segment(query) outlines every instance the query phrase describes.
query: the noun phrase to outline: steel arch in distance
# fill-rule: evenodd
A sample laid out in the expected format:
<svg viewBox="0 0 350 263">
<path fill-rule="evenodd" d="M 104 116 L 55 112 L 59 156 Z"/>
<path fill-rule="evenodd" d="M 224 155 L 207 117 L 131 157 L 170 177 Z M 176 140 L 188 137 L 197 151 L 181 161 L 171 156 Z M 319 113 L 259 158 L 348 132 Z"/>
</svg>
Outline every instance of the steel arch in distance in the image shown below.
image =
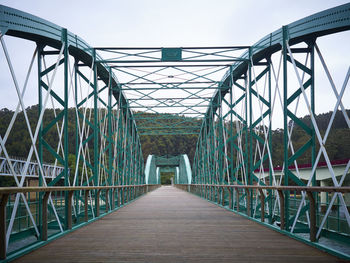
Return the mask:
<svg viewBox="0 0 350 263">
<path fill-rule="evenodd" d="M 145 184 L 161 184 L 160 172 L 159 167 L 169 167 L 174 169 L 174 173 L 173 182 L 175 184 L 192 184 L 192 172 L 189 160 L 187 154 L 184 154 L 176 156 L 161 156 L 149 155 L 146 162 L 145 171 Z"/>
</svg>

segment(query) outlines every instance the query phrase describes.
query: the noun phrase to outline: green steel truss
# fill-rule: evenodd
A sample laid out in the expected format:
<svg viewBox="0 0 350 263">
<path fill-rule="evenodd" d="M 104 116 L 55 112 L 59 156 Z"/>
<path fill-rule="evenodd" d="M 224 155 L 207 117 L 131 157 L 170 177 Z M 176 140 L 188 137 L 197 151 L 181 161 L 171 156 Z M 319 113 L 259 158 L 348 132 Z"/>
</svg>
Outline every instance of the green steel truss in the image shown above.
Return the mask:
<svg viewBox="0 0 350 263">
<path fill-rule="evenodd" d="M 190 184 L 192 181 L 192 173 L 190 163 L 187 154 L 183 154 L 176 156 L 160 156 L 150 155 L 148 156 L 145 168 L 145 176 L 146 184 L 160 184 L 161 180 L 161 174 L 160 174 L 162 170 L 167 171 L 174 171 L 173 184 Z"/>
<path fill-rule="evenodd" d="M 207 184 L 278 185 L 315 185 L 319 184 L 316 169 L 322 157 L 326 162 L 331 186 L 343 186 L 349 183 L 350 156 L 341 174 L 336 174 L 334 165 L 327 154 L 326 142 L 334 121 L 335 111 L 340 110 L 350 130 L 350 121 L 347 112 L 350 68 L 346 73 L 339 88 L 335 83 L 317 40 L 323 36 L 350 30 L 350 3 L 298 20 L 271 33 L 252 46 L 159 48 L 101 47 L 93 48 L 76 35 L 50 22 L 23 12 L 0 5 L 0 36 L 2 48 L 1 62 L 8 65 L 8 77 L 13 83 L 13 89 L 18 99 L 15 112 L 5 132 L 0 138 L 0 155 L 6 159 L 18 187 L 24 186 L 29 162 L 35 160 L 38 164 L 39 186 L 93 186 L 138 185 L 146 183 L 145 173 L 149 173 L 151 168 L 145 168 L 140 141 L 141 135 L 165 135 L 198 134 L 195 157 L 192 161 L 192 179 L 176 182 L 198 184 L 205 188 Z M 260 192 L 242 190 L 239 200 L 233 200 L 253 218 L 262 218 L 259 194 L 267 195 L 264 202 L 266 223 L 274 226 L 279 222 L 281 209 L 285 214 L 285 231 L 292 235 L 309 232 L 309 203 L 305 193 L 286 193 L 283 210 L 277 192 L 270 190 Z M 9 245 L 20 237 L 34 235 L 40 240 L 43 193 L 35 198 L 17 193 L 11 200 L 8 213 L 6 244 Z M 67 216 L 70 212 L 66 204 L 73 200 L 73 218 L 78 225 L 84 207 L 82 201 L 85 197 L 89 199 L 88 211 L 91 218 L 98 218 L 100 203 L 107 207 L 114 194 L 108 191 L 105 198 L 99 198 L 100 191 L 90 191 L 86 197 L 83 191 L 75 191 L 72 198 L 65 192 L 48 198 L 51 233 L 61 234 L 68 229 Z M 326 205 L 326 211 L 317 214 L 318 238 L 333 236 L 349 242 L 350 217 L 347 207 L 347 196 L 335 194 L 327 196 L 326 200 L 316 195 L 317 205 Z M 23 112 L 31 146 L 26 155 L 27 164 L 21 174 L 16 173 L 5 146 L 19 112 Z M 315 120 L 315 108 L 316 100 L 316 65 L 327 75 L 330 96 L 335 102 L 331 109 L 334 113 L 325 132 L 321 132 Z M 8 50 L 8 38 L 31 41 L 35 45 L 25 78 L 17 75 L 13 55 Z M 283 163 L 276 163 L 272 139 L 273 126 L 276 122 L 282 127 Z M 27 114 L 27 92 L 37 94 L 38 114 L 36 123 L 30 123 Z M 42 166 L 46 162 L 61 168 L 59 175 L 48 179 Z M 299 168 L 301 158 L 309 153 L 310 171 L 305 178 Z M 296 127 L 300 128 L 306 139 L 304 145 L 296 147 L 293 137 Z M 37 72 L 35 91 L 27 87 L 31 72 Z M 301 109 L 311 116 L 311 125 L 301 118 Z M 335 210 L 344 217 L 338 217 L 336 227 L 331 225 Z M 226 195 L 215 188 L 210 188 L 211 196 Z M 49 120 L 45 118 L 48 109 L 54 110 L 54 118 Z M 69 124 L 75 127 L 76 134 L 68 134 Z M 154 172 L 156 164 L 152 157 L 148 163 Z M 56 140 L 49 140 L 48 133 L 56 133 Z M 123 201 L 129 193 L 116 193 Z M 20 216 L 25 217 L 26 225 L 21 224 Z M 74 115 L 69 116 L 69 109 L 73 109 Z"/>
<path fill-rule="evenodd" d="M 125 93 L 129 103 L 129 108 L 133 110 L 138 129 L 139 135 L 165 135 L 188 134 L 198 134 L 200 129 L 200 121 L 211 102 L 212 95 L 220 86 L 220 79 L 233 62 L 244 61 L 240 56 L 248 47 L 239 46 L 235 47 L 193 47 L 171 48 L 123 48 L 101 47 L 96 49 L 104 58 L 99 62 L 107 63 L 118 77 L 121 89 Z M 167 123 L 161 120 L 167 119 Z"/>
<path fill-rule="evenodd" d="M 39 186 L 93 186 L 140 185 L 144 184 L 144 163 L 139 136 L 133 114 L 116 78 L 109 66 L 97 61 L 102 60 L 95 50 L 74 34 L 47 21 L 8 7 L 0 6 L 1 27 L 2 62 L 6 61 L 13 84 L 13 89 L 17 95 L 16 110 L 5 134 L 1 134 L 1 155 L 6 158 L 16 184 L 20 187 L 28 184 L 27 171 L 31 161 L 38 163 Z M 51 236 L 62 234 L 69 229 L 69 202 L 73 200 L 73 222 L 77 225 L 82 224 L 84 212 L 87 208 L 91 221 L 99 217 L 101 206 L 111 210 L 113 200 L 128 200 L 136 195 L 137 188 L 124 188 L 127 190 L 107 191 L 108 198 L 101 194 L 101 190 L 75 191 L 72 198 L 67 191 L 51 194 L 48 198 L 49 227 Z M 42 238 L 43 193 L 36 195 L 15 194 L 8 203 L 7 232 L 5 243 L 9 252 L 13 251 L 11 245 L 16 246 L 16 241 L 24 237 L 35 235 L 39 242 Z M 27 165 L 18 173 L 6 149 L 6 142 L 16 121 L 19 113 L 23 113 L 31 145 L 30 151 L 24 153 Z M 24 83 L 16 73 L 15 62 L 7 41 L 10 36 L 34 41 L 35 46 Z M 36 121 L 30 124 L 27 112 L 28 97 L 26 93 L 37 94 L 38 114 Z M 43 163 L 49 163 L 63 171 L 55 177 L 48 177 L 43 167 Z M 37 89 L 27 87 L 33 72 L 37 72 Z M 75 134 L 68 134 L 68 126 L 74 126 Z M 47 119 L 47 115 L 53 110 L 54 119 Z M 89 207 L 84 207 L 84 198 L 88 198 Z"/>
<path fill-rule="evenodd" d="M 284 185 L 315 186 L 325 183 L 317 179 L 316 170 L 322 156 L 326 162 L 331 186 L 348 186 L 349 182 L 345 175 L 349 175 L 350 161 L 348 155 L 340 174 L 334 171 L 336 164 L 331 163 L 325 144 L 334 120 L 335 112 L 330 118 L 326 133 L 321 133 L 315 118 L 315 61 L 316 53 L 320 62 L 319 66 L 327 74 L 330 95 L 329 99 L 333 100 L 332 111 L 340 110 L 348 128 L 350 128 L 349 117 L 345 110 L 346 106 L 345 90 L 349 80 L 350 68 L 347 69 L 340 87 L 336 88 L 328 67 L 317 44 L 318 38 L 324 35 L 349 29 L 349 5 L 344 5 L 306 18 L 283 27 L 267 36 L 254 45 L 241 57 L 247 60 L 234 63 L 226 73 L 207 110 L 199 135 L 193 167 L 193 182 L 202 186 L 202 193 L 208 184 L 217 185 L 233 184 L 252 185 Z M 349 204 L 346 197 L 339 194 L 333 195 L 330 202 L 321 201 L 322 195 L 315 196 L 318 203 L 317 207 L 326 206 L 326 212 L 318 213 L 317 218 L 318 229 L 317 238 L 334 235 L 335 230 L 342 234 L 336 237 L 340 241 L 344 236 L 348 243 L 350 231 L 350 216 L 347 208 Z M 284 228 L 288 233 L 309 233 L 309 204 L 305 193 L 287 192 L 284 201 L 284 216 L 286 220 Z M 254 218 L 260 218 L 260 191 L 243 191 L 238 201 L 233 198 L 240 206 L 244 206 L 248 215 Z M 267 222 L 274 226 L 278 223 L 281 207 L 277 191 L 263 191 L 266 196 L 264 203 Z M 283 122 L 283 163 L 275 163 L 271 135 L 274 121 Z M 337 198 L 344 215 L 339 227 L 325 227 Z M 296 126 L 301 129 L 306 142 L 296 148 L 293 133 Z M 221 188 L 210 187 L 208 191 L 213 191 L 208 195 L 215 200 L 228 199 L 228 194 L 224 197 Z M 307 153 L 310 157 L 307 162 L 311 167 L 307 175 L 303 176 L 302 165 L 305 161 L 299 161 Z M 306 123 L 300 116 L 300 112 L 303 107 L 311 117 L 311 124 Z M 332 27 L 332 23 L 339 25 Z"/>
</svg>

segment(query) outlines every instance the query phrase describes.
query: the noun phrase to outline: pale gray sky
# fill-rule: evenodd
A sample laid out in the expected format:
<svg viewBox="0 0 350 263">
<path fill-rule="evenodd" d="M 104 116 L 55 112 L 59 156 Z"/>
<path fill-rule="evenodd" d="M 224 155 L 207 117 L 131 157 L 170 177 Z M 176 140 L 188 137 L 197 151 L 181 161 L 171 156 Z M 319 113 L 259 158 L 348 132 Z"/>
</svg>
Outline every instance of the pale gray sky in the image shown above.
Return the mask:
<svg viewBox="0 0 350 263">
<path fill-rule="evenodd" d="M 219 46 L 252 45 L 266 35 L 285 25 L 323 10 L 349 2 L 340 0 L 263 0 L 259 1 L 247 0 L 176 0 L 172 1 L 158 0 L 119 0 L 113 1 L 101 0 L 97 1 L 71 0 L 50 1 L 46 0 L 0 0 L 0 4 L 6 5 L 38 16 L 65 28 L 78 35 L 93 47 L 102 46 L 135 46 L 140 47 L 154 46 L 158 47 L 171 46 Z M 348 45 L 350 41 L 350 31 L 333 36 L 325 37 L 318 40 L 331 69 L 335 81 L 339 90 L 344 79 L 350 60 Z M 318 86 L 316 109 L 317 113 L 326 112 L 332 110 L 335 103 L 334 95 L 330 104 L 329 92 L 330 88 L 324 74 L 317 68 L 317 74 L 321 76 L 316 82 Z M 13 39 L 6 39 L 7 43 L 14 65 L 29 64 L 31 53 L 26 51 L 24 45 L 18 46 Z M 7 107 L 13 109 L 13 101 L 17 101 L 17 96 L 13 89 L 2 88 L 2 95 L 0 99 L 0 108 Z M 28 91 L 26 107 L 37 103 L 37 97 Z M 349 88 L 344 95 L 345 108 L 350 108 L 350 93 Z M 12 80 L 0 73 L 0 83 L 3 87 Z M 7 66 L 4 62 L 2 50 L 0 56 L 0 72 L 4 72 Z M 16 70 L 19 78 L 23 81 L 25 77 L 25 70 L 21 71 L 17 66 Z M 307 115 L 306 111 L 300 115 Z"/>
<path fill-rule="evenodd" d="M 0 3 L 39 16 L 67 29 L 83 38 L 92 46 L 193 46 L 232 45 L 251 45 L 264 36 L 286 24 L 320 11 L 349 2 L 342 0 L 263 0 L 259 1 L 249 0 L 134 0 L 100 0 L 96 1 L 84 0 L 1 0 Z"/>
</svg>

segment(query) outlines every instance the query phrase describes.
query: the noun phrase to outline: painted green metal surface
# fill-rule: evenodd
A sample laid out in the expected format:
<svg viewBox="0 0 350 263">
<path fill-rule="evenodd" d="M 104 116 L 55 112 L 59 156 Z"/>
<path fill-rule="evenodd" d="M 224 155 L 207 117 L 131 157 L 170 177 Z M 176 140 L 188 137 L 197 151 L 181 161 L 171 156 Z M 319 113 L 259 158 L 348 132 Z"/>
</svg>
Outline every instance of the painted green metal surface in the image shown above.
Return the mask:
<svg viewBox="0 0 350 263">
<path fill-rule="evenodd" d="M 168 171 L 169 169 L 174 172 L 173 183 L 176 184 L 188 184 L 192 182 L 192 171 L 190 163 L 187 154 L 183 154 L 176 156 L 160 156 L 150 155 L 148 156 L 145 168 L 145 176 L 146 184 L 160 184 L 161 180 L 160 175 L 161 171 Z"/>
<path fill-rule="evenodd" d="M 182 59 L 182 49 L 180 48 L 162 48 L 162 56 L 161 60 L 164 62 L 179 61 L 183 60 Z"/>
</svg>

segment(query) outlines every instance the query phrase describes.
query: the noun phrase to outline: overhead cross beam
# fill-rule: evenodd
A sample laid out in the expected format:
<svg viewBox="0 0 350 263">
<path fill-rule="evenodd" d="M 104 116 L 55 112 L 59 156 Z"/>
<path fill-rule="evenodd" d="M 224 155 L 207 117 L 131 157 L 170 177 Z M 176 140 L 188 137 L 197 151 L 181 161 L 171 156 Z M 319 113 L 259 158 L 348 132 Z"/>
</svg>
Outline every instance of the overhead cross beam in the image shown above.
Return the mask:
<svg viewBox="0 0 350 263">
<path fill-rule="evenodd" d="M 152 121 L 136 119 L 139 133 L 148 135 L 191 134 L 199 132 L 197 120 L 191 122 L 189 118 L 202 118 L 206 110 L 212 104 L 211 99 L 215 91 L 222 88 L 221 79 L 234 62 L 247 61 L 240 56 L 250 47 L 246 46 L 231 46 L 229 47 L 206 47 L 150 48 L 100 47 L 94 49 L 103 55 L 104 59 L 97 62 L 108 64 L 118 76 L 120 83 L 119 89 L 123 91 L 128 99 L 128 107 L 134 110 L 156 114 L 167 114 L 167 119 L 171 121 L 171 125 Z M 177 124 L 177 118 L 186 114 L 186 126 Z"/>
</svg>

